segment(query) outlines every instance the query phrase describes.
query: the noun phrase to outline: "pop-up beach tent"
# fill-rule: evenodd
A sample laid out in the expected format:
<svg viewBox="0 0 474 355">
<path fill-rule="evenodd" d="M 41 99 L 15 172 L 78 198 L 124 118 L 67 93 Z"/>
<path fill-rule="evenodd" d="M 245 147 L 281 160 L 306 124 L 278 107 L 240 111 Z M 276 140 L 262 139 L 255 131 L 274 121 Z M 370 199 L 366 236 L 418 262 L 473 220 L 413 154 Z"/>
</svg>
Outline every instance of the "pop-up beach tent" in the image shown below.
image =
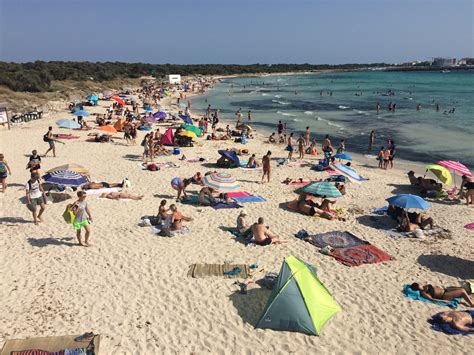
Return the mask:
<svg viewBox="0 0 474 355">
<path fill-rule="evenodd" d="M 227 159 L 232 162 L 233 167 L 240 167 L 241 165 L 240 160 L 238 156 L 235 151 L 225 150 L 218 150 L 218 153 L 223 157 Z"/>
<path fill-rule="evenodd" d="M 171 128 L 168 128 L 164 134 L 162 136 L 160 142 L 163 145 L 169 145 L 167 146 L 173 145 L 174 138 L 173 131 Z"/>
<path fill-rule="evenodd" d="M 266 306 L 262 315 L 256 326 L 258 328 L 266 328 L 278 330 L 296 331 L 312 335 L 319 335 L 326 322 L 342 309 L 334 299 L 326 288 L 317 277 L 315 269 L 294 256 L 290 256 L 284 259 L 280 272 Z"/>
</svg>

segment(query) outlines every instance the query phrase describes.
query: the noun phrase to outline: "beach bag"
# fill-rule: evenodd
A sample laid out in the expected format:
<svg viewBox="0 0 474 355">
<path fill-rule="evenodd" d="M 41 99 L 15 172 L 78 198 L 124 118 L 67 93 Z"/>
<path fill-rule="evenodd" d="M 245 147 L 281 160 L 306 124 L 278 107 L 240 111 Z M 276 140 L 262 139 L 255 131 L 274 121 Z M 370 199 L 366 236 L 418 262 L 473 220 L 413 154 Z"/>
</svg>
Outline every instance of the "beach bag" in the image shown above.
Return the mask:
<svg viewBox="0 0 474 355">
<path fill-rule="evenodd" d="M 49 142 L 50 140 L 48 137 L 48 133 L 47 133 L 43 135 L 43 141 L 45 142 Z"/>
<path fill-rule="evenodd" d="M 67 206 L 66 209 L 63 214 L 63 218 L 67 224 L 73 224 L 75 219 L 75 216 L 72 210 L 72 206 Z"/>
</svg>

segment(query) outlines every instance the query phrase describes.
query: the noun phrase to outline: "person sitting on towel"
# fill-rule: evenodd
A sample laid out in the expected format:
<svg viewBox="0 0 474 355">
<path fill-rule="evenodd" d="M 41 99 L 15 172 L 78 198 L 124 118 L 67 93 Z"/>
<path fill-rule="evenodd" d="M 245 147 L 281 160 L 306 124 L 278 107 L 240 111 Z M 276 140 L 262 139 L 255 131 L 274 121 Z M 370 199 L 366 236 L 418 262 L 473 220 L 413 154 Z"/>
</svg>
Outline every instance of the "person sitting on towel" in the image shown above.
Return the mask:
<svg viewBox="0 0 474 355">
<path fill-rule="evenodd" d="M 198 199 L 199 205 L 204 206 L 210 206 L 215 204 L 216 202 L 213 195 L 216 191 L 215 189 L 211 187 L 205 186 L 200 190 Z"/>
<path fill-rule="evenodd" d="M 444 312 L 438 315 L 436 321 L 443 323 L 449 324 L 451 327 L 460 331 L 469 332 L 474 332 L 474 320 L 470 313 L 465 311 L 447 311 L 449 312 Z"/>
<path fill-rule="evenodd" d="M 249 159 L 247 164 L 246 165 L 247 168 L 257 168 L 259 165 L 257 161 L 256 160 L 255 154 L 252 154 L 252 155 Z"/>
<path fill-rule="evenodd" d="M 270 136 L 268 140 L 270 144 L 271 143 L 276 143 L 276 141 L 275 132 L 273 132 Z"/>
<path fill-rule="evenodd" d="M 285 242 L 279 239 L 279 237 L 272 233 L 269 229 L 269 227 L 264 224 L 264 217 L 259 217 L 258 221 L 252 225 L 251 229 L 253 237 L 257 245 L 264 246 L 272 244 L 280 244 Z"/>
<path fill-rule="evenodd" d="M 463 298 L 470 307 L 474 307 L 474 302 L 473 302 L 465 288 L 461 287 L 449 287 L 445 288 L 428 284 L 423 285 L 415 282 L 410 285 L 410 288 L 414 291 L 419 291 L 422 297 L 434 302 L 442 302 L 451 301 L 457 298 Z"/>
<path fill-rule="evenodd" d="M 170 209 L 171 215 L 169 216 L 170 220 L 170 230 L 172 231 L 181 230 L 183 226 L 182 222 L 185 221 L 192 221 L 193 219 L 184 215 L 179 211 L 178 210 L 176 205 L 172 204 L 171 206 L 170 204 Z"/>
<path fill-rule="evenodd" d="M 325 199 L 324 198 L 320 204 L 307 200 L 307 195 L 303 193 L 298 197 L 297 207 L 299 212 L 305 215 L 312 216 L 316 215 L 320 217 L 331 220 L 335 217 L 330 213 L 326 211 L 330 211 L 330 204 L 332 204 L 335 202 Z"/>
<path fill-rule="evenodd" d="M 117 187 L 121 188 L 126 187 L 129 185 L 128 179 L 126 177 L 121 183 L 117 183 L 97 182 L 90 182 L 82 186 L 82 190 L 98 189 L 107 188 L 113 188 Z"/>
<path fill-rule="evenodd" d="M 245 238 L 250 237 L 251 235 L 252 228 L 248 225 L 246 220 L 244 218 L 248 215 L 247 214 L 245 210 L 241 210 L 239 214 L 236 222 L 237 226 L 237 230 L 240 235 Z"/>
</svg>

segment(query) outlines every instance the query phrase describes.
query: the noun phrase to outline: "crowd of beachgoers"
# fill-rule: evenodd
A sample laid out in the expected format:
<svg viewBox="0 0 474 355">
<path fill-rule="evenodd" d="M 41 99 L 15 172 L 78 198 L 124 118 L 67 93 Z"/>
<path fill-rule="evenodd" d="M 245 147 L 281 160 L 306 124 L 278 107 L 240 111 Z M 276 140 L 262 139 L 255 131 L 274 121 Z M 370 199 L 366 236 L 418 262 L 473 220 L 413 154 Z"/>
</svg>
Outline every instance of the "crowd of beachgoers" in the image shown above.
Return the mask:
<svg viewBox="0 0 474 355">
<path fill-rule="evenodd" d="M 109 337 L 105 341 L 109 350 L 146 351 L 149 338 L 154 344 L 148 351 L 187 349 L 192 351 L 253 350 L 259 352 L 269 346 L 274 350 L 302 352 L 321 347 L 321 342 L 304 340 L 303 334 L 256 329 L 293 330 L 308 334 L 299 316 L 284 316 L 295 324 L 268 325 L 258 320 L 269 296 L 250 294 L 271 279 L 283 259 L 292 254 L 314 266 L 332 301 L 342 308 L 326 326 L 333 349 L 373 352 L 373 342 L 391 332 L 418 333 L 408 341 L 411 351 L 451 345 L 450 335 L 439 336 L 436 330 L 446 333 L 474 333 L 473 311 L 474 263 L 472 257 L 474 181 L 469 168 L 456 161 L 436 161 L 425 167 L 398 162 L 395 141 L 379 142 L 375 131 L 369 132 L 368 149 L 383 145 L 374 161 L 361 163 L 343 138 L 337 142 L 328 134 L 318 143 L 309 125 L 301 135 L 289 131 L 284 121 L 276 119 L 274 132 L 263 133 L 254 129 L 258 116 L 251 108 L 239 109 L 229 118 L 210 102 L 204 113 L 193 110 L 192 99 L 211 88 L 217 79 L 193 76 L 178 84 L 151 82 L 140 88 L 95 93 L 70 103 L 64 111 L 1 132 L 0 174 L 3 209 L 0 220 L 4 236 L 0 249 L 9 261 L 2 266 L 2 274 L 12 273 L 1 282 L 2 296 L 11 314 L 0 329 L 0 338 L 47 333 L 47 329 L 29 325 L 23 312 L 42 309 L 43 305 L 21 307 L 15 300 L 27 291 L 13 286 L 19 278 L 13 260 L 30 259 L 19 263 L 18 272 L 32 271 L 36 278 L 25 283 L 39 290 L 37 271 L 48 271 L 46 264 L 38 268 L 41 258 L 72 258 L 73 272 L 57 269 L 49 276 L 58 281 L 66 275 L 81 285 L 63 293 L 78 292 L 71 311 L 82 303 L 94 286 L 105 290 L 109 285 L 105 278 L 97 278 L 95 269 L 111 262 L 114 270 L 103 270 L 117 285 L 105 294 L 144 283 L 144 289 L 163 294 L 155 300 L 147 294 L 145 306 L 126 290 L 122 300 L 99 300 L 102 309 L 118 311 L 113 317 L 121 325 L 108 327 L 87 316 L 87 307 L 76 314 L 76 322 L 54 321 L 51 331 L 92 329 Z M 244 277 L 242 267 L 235 266 L 220 276 L 237 279 L 218 293 L 202 289 L 219 287 L 207 279 L 198 287 L 172 270 L 191 263 L 230 263 L 251 264 L 252 275 Z M 149 329 L 149 335 L 121 324 L 119 307 L 133 299 L 133 314 L 141 320 L 145 316 L 155 319 L 142 327 Z M 205 315 L 204 299 L 198 306 L 167 289 L 174 287 L 190 297 L 211 296 L 210 313 Z M 167 324 L 188 322 L 189 326 L 159 324 L 160 314 L 151 315 L 157 301 L 157 312 L 179 312 L 164 316 Z M 221 301 L 226 303 L 224 318 L 236 324 L 227 332 L 218 310 Z M 205 334 L 212 334 L 215 326 L 223 339 L 214 345 L 205 341 Z M 112 257 L 126 250 L 116 261 L 92 261 L 110 250 Z M 62 312 L 68 301 L 54 295 L 56 312 Z M 307 306 L 311 317 L 319 317 L 325 302 L 319 306 Z M 149 279 L 148 270 L 160 268 L 158 285 Z M 463 337 L 454 351 L 466 351 L 470 337 Z M 262 337 L 262 344 L 236 345 L 250 334 L 251 343 Z M 230 289 L 236 292 L 231 301 L 218 299 Z M 277 283 L 283 276 L 276 274 L 268 288 L 283 287 Z M 349 321 L 354 326 L 349 335 L 343 331 Z M 45 300 L 34 291 L 28 300 Z M 94 317 L 108 319 L 97 308 Z M 166 333 L 166 344 L 158 344 L 162 333 Z M 42 321 L 54 319 L 52 310 Z M 201 317 L 205 330 L 198 335 Z M 352 336 L 364 339 L 353 344 Z M 184 313 L 176 309 L 188 306 Z M 81 257 L 86 261 L 84 273 Z"/>
</svg>

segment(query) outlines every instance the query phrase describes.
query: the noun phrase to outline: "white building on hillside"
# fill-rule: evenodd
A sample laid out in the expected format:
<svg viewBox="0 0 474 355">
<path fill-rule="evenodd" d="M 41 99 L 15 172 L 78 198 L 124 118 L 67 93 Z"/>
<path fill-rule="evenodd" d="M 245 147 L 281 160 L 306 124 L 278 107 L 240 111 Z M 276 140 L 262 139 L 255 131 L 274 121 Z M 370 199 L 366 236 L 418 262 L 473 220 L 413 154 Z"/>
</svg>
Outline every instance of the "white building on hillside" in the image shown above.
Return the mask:
<svg viewBox="0 0 474 355">
<path fill-rule="evenodd" d="M 168 80 L 170 84 L 180 84 L 181 82 L 181 75 L 175 74 L 174 75 L 170 75 L 168 76 Z"/>
</svg>

